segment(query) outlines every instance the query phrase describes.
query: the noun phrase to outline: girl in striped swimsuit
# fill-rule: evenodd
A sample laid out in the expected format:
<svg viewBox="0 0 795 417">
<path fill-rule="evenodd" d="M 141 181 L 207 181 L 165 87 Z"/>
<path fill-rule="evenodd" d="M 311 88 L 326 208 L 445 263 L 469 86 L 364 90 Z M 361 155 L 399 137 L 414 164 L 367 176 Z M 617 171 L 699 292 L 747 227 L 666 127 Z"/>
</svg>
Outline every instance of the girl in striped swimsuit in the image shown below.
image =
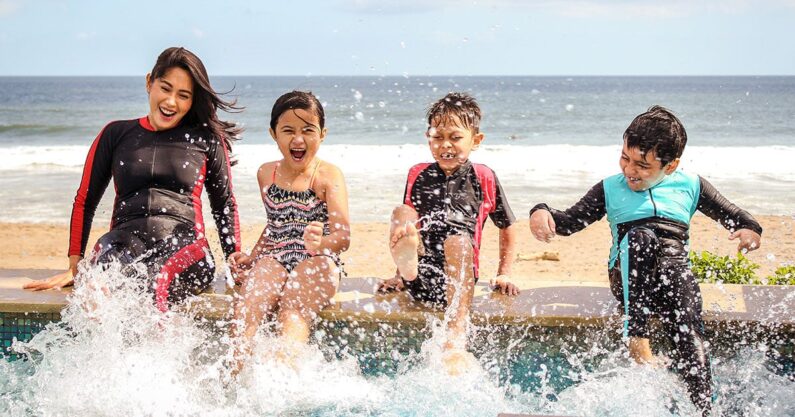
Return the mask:
<svg viewBox="0 0 795 417">
<path fill-rule="evenodd" d="M 236 298 L 234 309 L 235 318 L 232 334 L 237 340 L 235 373 L 240 369 L 242 357 L 250 353 L 252 340 L 264 318 L 274 312 L 281 338 L 285 346 L 308 343 L 311 324 L 319 311 L 330 303 L 336 291 L 341 272 L 339 254 L 349 247 L 350 237 L 347 192 L 342 172 L 335 166 L 316 157 L 319 147 L 326 135 L 324 111 L 318 99 L 310 93 L 295 91 L 282 95 L 275 103 L 272 111 L 269 132 L 284 157 L 280 160 L 263 164 L 258 171 L 258 180 L 267 215 L 267 224 L 251 253 L 234 252 L 228 259 L 234 274 L 243 281 L 240 296 Z"/>
</svg>

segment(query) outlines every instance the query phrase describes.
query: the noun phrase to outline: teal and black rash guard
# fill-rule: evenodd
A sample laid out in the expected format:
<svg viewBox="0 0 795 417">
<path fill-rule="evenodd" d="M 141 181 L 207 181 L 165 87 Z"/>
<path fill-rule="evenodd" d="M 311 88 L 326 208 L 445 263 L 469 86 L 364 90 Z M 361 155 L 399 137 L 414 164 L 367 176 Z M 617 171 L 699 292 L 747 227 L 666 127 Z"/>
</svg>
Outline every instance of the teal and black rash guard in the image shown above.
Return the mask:
<svg viewBox="0 0 795 417">
<path fill-rule="evenodd" d="M 539 209 L 549 210 L 555 221 L 557 234 L 567 236 L 577 232 L 607 215 L 611 228 L 613 243 L 610 253 L 610 268 L 615 264 L 620 242 L 632 227 L 643 225 L 652 229 L 661 239 L 662 249 L 667 256 L 687 256 L 687 246 L 690 220 L 696 211 L 700 211 L 729 230 L 749 229 L 761 234 L 763 229 L 752 216 L 726 199 L 707 181 L 701 177 L 677 170 L 650 189 L 638 192 L 632 191 L 627 185 L 622 173 L 607 178 L 593 186 L 575 205 L 564 211 L 552 209 L 545 204 L 538 204 L 531 210 L 530 214 Z"/>
<path fill-rule="evenodd" d="M 631 191 L 623 174 L 608 177 L 594 186 L 578 203 L 564 211 L 552 209 L 544 204 L 536 205 L 531 212 L 541 209 L 548 210 L 553 216 L 558 234 L 568 236 L 599 220 L 606 215 L 611 229 L 613 243 L 610 251 L 609 274 L 612 293 L 621 303 L 624 314 L 624 336 L 650 338 L 649 315 L 659 315 L 662 324 L 676 352 L 677 363 L 673 365 L 687 385 L 691 400 L 708 416 L 712 395 L 710 361 L 705 342 L 702 315 L 702 299 L 698 284 L 690 268 L 688 257 L 689 226 L 691 218 L 698 209 L 730 230 L 749 229 L 761 234 L 762 229 L 753 217 L 724 198 L 709 182 L 698 176 L 676 171 L 646 191 Z"/>
<path fill-rule="evenodd" d="M 84 255 L 95 210 L 111 178 L 116 192 L 111 223 L 111 231 L 100 239 L 95 248 L 100 258 L 111 249 L 115 253 L 111 257 L 146 262 L 157 276 L 155 289 L 158 306 L 164 308 L 167 301 L 176 299 L 168 290 L 176 283 L 197 290 L 211 282 L 214 268 L 205 234 L 201 199 L 202 189 L 206 188 L 223 250 L 227 256 L 240 248 L 237 207 L 232 190 L 230 162 L 227 148 L 222 140 L 216 139 L 202 126 L 180 126 L 164 131 L 155 131 L 146 117 L 138 119 L 112 122 L 103 129 L 90 147 L 71 216 L 69 255 Z M 188 286 L 190 280 L 197 281 Z"/>
</svg>

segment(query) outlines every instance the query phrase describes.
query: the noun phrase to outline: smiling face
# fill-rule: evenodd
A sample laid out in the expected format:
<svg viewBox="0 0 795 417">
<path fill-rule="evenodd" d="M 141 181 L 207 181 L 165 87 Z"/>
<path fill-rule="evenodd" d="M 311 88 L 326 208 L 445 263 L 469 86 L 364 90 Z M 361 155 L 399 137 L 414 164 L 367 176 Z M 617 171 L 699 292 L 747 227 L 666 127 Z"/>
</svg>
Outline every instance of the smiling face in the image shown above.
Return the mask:
<svg viewBox="0 0 795 417">
<path fill-rule="evenodd" d="M 193 100 L 193 80 L 189 73 L 180 67 L 171 67 L 161 77 L 153 79 L 148 73 L 146 80 L 147 90 L 149 97 L 149 111 L 148 118 L 151 125 L 157 131 L 167 130 L 177 126 L 186 114 L 190 111 Z"/>
<path fill-rule="evenodd" d="M 275 129 L 268 130 L 276 142 L 288 167 L 294 170 L 302 171 L 307 168 L 314 159 L 321 143 L 324 139 L 326 134 L 326 128 L 321 129 L 318 115 L 310 110 L 292 109 L 286 111 L 279 116 Z"/>
<path fill-rule="evenodd" d="M 447 176 L 451 175 L 462 165 L 467 161 L 472 150 L 476 149 L 484 138 L 483 133 L 474 133 L 468 128 L 464 127 L 456 117 L 452 116 L 442 120 L 434 121 L 431 125 L 426 134 L 428 139 L 431 152 L 435 160 L 443 171 Z"/>
<path fill-rule="evenodd" d="M 629 188 L 633 191 L 644 191 L 656 185 L 666 176 L 674 172 L 679 165 L 679 158 L 663 166 L 653 150 L 644 154 L 639 148 L 628 148 L 626 139 L 622 149 L 620 161 L 620 166 Z"/>
</svg>

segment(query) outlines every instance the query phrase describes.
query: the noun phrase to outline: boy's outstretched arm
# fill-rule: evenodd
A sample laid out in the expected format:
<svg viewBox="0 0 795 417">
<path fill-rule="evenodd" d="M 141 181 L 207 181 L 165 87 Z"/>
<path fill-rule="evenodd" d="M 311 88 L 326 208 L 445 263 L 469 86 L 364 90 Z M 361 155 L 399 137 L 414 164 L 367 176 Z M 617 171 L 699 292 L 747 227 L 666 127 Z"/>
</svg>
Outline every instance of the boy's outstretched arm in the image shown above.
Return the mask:
<svg viewBox="0 0 795 417">
<path fill-rule="evenodd" d="M 497 275 L 493 283 L 495 289 L 506 295 L 518 295 L 520 291 L 518 287 L 509 280 L 512 272 L 512 266 L 516 251 L 515 246 L 517 231 L 517 225 L 515 222 L 513 225 L 499 230 L 499 263 Z"/>
<path fill-rule="evenodd" d="M 731 232 L 729 238 L 731 240 L 739 239 L 738 251 L 743 252 L 751 251 L 760 248 L 761 240 L 762 227 L 748 212 L 735 205 L 718 192 L 714 186 L 702 177 L 699 177 L 700 183 L 700 192 L 697 209 L 712 219 L 718 222 Z"/>
<path fill-rule="evenodd" d="M 606 213 L 603 182 L 600 181 L 589 190 L 576 204 L 564 211 L 553 209 L 543 203 L 535 205 L 530 212 L 530 223 L 531 231 L 538 240 L 547 242 L 556 234 L 568 236 L 581 230 L 592 223 L 601 219 Z M 551 218 L 542 213 L 535 213 L 542 210 L 548 212 Z"/>
</svg>

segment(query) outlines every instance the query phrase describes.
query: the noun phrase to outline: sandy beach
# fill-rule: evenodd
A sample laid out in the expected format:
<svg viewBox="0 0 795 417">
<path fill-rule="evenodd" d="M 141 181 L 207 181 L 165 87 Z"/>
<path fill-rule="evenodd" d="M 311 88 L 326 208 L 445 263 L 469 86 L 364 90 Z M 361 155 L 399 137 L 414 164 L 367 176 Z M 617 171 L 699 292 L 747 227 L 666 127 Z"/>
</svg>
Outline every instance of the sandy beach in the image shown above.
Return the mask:
<svg viewBox="0 0 795 417">
<path fill-rule="evenodd" d="M 532 280 L 559 281 L 563 284 L 581 282 L 607 282 L 605 266 L 610 244 L 609 228 L 606 221 L 601 221 L 570 237 L 557 237 L 550 245 L 533 240 L 529 232 L 526 217 L 519 219 L 519 236 L 517 247 L 517 258 L 530 258 L 530 260 L 515 260 L 513 267 L 513 279 L 517 281 Z M 22 223 L 0 223 L 0 268 L 13 269 L 63 269 L 67 264 L 66 254 L 68 230 L 66 225 Z M 351 248 L 342 256 L 349 277 L 390 277 L 395 271 L 386 245 L 388 224 L 384 223 L 353 223 Z M 784 263 L 795 263 L 795 219 L 788 216 L 756 216 L 764 228 L 762 248 L 749 254 L 751 260 L 761 265 L 757 275 L 766 276 Z M 697 251 L 707 250 L 720 255 L 727 255 L 736 253 L 736 243 L 728 240 L 728 232 L 705 216 L 697 215 L 693 220 L 691 230 L 691 247 Z M 486 280 L 496 274 L 498 249 L 496 228 L 488 221 L 483 240 L 481 260 L 481 277 Z M 245 248 L 250 248 L 263 229 L 261 224 L 245 224 L 241 231 Z M 213 227 L 209 226 L 211 234 L 209 240 L 217 259 L 222 257 Z M 91 244 L 107 230 L 104 226 L 92 229 Z M 560 261 L 537 259 L 544 251 L 556 254 Z"/>
</svg>

